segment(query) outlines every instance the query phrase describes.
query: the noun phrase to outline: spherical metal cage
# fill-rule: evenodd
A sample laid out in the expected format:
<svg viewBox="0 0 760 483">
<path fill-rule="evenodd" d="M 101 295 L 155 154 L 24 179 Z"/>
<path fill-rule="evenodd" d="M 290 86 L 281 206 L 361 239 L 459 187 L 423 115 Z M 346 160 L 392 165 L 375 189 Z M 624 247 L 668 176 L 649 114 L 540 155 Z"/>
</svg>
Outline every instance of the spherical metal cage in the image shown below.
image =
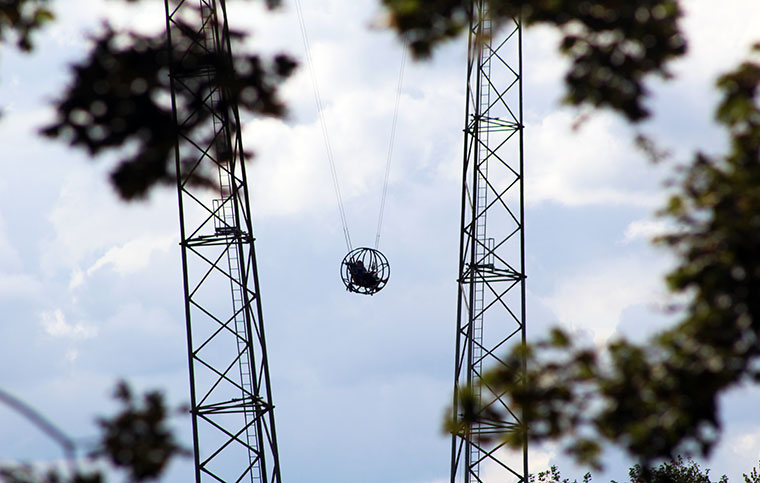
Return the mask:
<svg viewBox="0 0 760 483">
<path fill-rule="evenodd" d="M 341 264 L 341 277 L 348 291 L 361 294 L 372 295 L 378 292 L 384 288 L 388 281 L 390 276 L 390 268 L 388 260 L 380 251 L 370 248 L 363 247 L 354 249 L 346 255 Z"/>
</svg>

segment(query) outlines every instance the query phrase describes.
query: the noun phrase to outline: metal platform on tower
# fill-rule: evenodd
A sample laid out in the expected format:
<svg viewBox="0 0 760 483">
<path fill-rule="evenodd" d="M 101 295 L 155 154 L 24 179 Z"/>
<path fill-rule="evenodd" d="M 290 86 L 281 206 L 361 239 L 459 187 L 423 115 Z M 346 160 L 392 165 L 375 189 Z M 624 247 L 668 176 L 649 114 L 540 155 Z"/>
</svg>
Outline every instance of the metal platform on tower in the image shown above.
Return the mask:
<svg viewBox="0 0 760 483">
<path fill-rule="evenodd" d="M 281 482 L 281 477 L 253 233 L 253 228 L 238 109 L 233 99 L 222 87 L 220 70 L 232 65 L 231 40 L 224 0 L 165 0 L 168 41 L 175 55 L 170 61 L 172 97 L 177 133 L 175 154 L 178 188 L 192 418 L 196 482 Z M 216 177 L 213 189 L 190 182 L 191 175 L 201 173 Z"/>
<path fill-rule="evenodd" d="M 516 344 L 524 343 L 526 335 L 525 300 L 525 270 L 523 188 L 522 49 L 522 32 L 519 20 L 515 19 L 498 31 L 493 31 L 486 0 L 474 0 L 469 41 L 464 151 L 457 327 L 453 417 L 462 422 L 463 415 L 458 404 L 460 393 L 468 387 L 473 387 L 480 412 L 475 418 L 478 422 L 470 426 L 458 425 L 462 430 L 452 436 L 451 457 L 451 483 L 491 481 L 528 483 L 528 460 L 527 443 L 520 452 L 509 449 L 501 442 L 506 432 L 526 430 L 520 415 L 508 407 L 506 395 L 490 390 L 482 378 L 484 372 L 506 364 L 501 356 Z M 485 417 L 494 408 L 498 414 L 510 415 L 509 419 L 496 421 Z"/>
</svg>

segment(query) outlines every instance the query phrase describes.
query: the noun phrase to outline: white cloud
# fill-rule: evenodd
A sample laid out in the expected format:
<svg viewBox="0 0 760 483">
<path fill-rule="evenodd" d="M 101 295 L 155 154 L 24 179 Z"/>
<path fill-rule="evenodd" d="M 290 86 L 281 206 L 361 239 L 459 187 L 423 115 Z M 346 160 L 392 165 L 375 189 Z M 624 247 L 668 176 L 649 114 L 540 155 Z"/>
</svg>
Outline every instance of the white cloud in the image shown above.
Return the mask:
<svg viewBox="0 0 760 483">
<path fill-rule="evenodd" d="M 376 12 L 378 4 L 365 0 L 348 4 L 338 1 L 304 4 L 304 13 L 324 114 L 345 206 L 372 200 L 372 205 L 379 204 L 402 53 L 399 43 L 389 31 L 367 31 L 367 24 Z M 287 216 L 299 213 L 325 213 L 328 219 L 337 218 L 336 200 L 320 123 L 314 100 L 314 92 L 294 9 L 285 8 L 281 13 L 255 25 L 254 43 L 271 49 L 271 43 L 288 44 L 292 54 L 301 59 L 301 66 L 282 89 L 283 97 L 288 100 L 291 112 L 287 122 L 255 119 L 245 125 L 245 145 L 257 154 L 252 166 L 252 186 L 257 216 Z M 433 63 L 417 64 L 409 60 L 406 64 L 391 173 L 391 183 L 410 183 L 439 176 L 460 176 L 463 97 L 461 91 L 461 71 L 439 69 L 440 63 L 463 61 L 464 43 L 457 49 L 446 48 Z M 337 18 L 348 19 L 335 29 Z"/>
<path fill-rule="evenodd" d="M 450 401 L 461 170 L 465 41 L 461 38 L 439 52 L 432 63 L 407 65 L 383 245 L 393 257 L 394 275 L 388 289 L 374 298 L 358 299 L 344 292 L 336 275 L 341 249 L 330 246 L 322 220 L 338 220 L 307 72 L 303 66 L 282 92 L 293 111 L 288 123 L 248 121 L 245 146 L 258 154 L 249 169 L 256 219 L 263 298 L 284 471 L 314 482 L 389 481 L 398 480 L 398 467 L 383 462 L 407 462 L 404 475 L 411 481 L 447 481 L 448 446 L 440 434 L 441 407 Z M 0 299 L 17 324 L 4 324 L 9 335 L 38 330 L 43 338 L 22 348 L 30 359 L 13 374 L 20 386 L 39 388 L 30 400 L 43 401 L 54 417 L 80 434 L 95 431 L 82 424 L 102 411 L 114 373 L 175 391 L 177 402 L 188 399 L 178 248 L 167 232 L 177 233 L 176 194 L 168 188 L 151 203 L 126 205 L 117 200 L 107 183 L 107 160 L 92 162 L 81 152 L 39 140 L 31 134 L 51 113 L 37 108 L 41 100 L 58 95 L 67 61 L 81 55 L 86 44 L 80 28 L 97 24 L 100 13 L 113 7 L 119 21 L 158 25 L 163 21 L 162 2 L 145 2 L 131 18 L 105 0 L 74 0 L 55 4 L 65 8 L 36 53 L 22 60 L 10 54 L 1 59 L 10 75 L 0 77 L 0 102 L 15 105 L 0 124 L 7 168 L 0 189 L 7 210 L 24 210 L 24 224 L 0 229 Z M 526 226 L 551 226 L 559 216 L 550 204 L 563 204 L 562 213 L 595 221 L 583 227 L 593 237 L 604 236 L 611 249 L 589 266 L 588 257 L 556 257 L 556 245 L 566 240 L 528 246 L 529 256 L 547 266 L 542 285 L 533 274 L 528 313 L 533 327 L 545 302 L 562 322 L 590 330 L 601 338 L 629 319 L 637 332 L 646 304 L 657 301 L 659 276 L 650 258 L 629 255 L 656 226 L 641 219 L 651 206 L 659 205 L 657 173 L 633 150 L 626 127 L 604 115 L 595 116 L 578 132 L 572 131 L 575 110 L 556 110 L 565 60 L 557 58 L 554 33 L 526 31 L 526 197 L 535 205 Z M 357 219 L 377 207 L 400 54 L 388 33 L 367 33 L 365 27 L 378 8 L 377 0 L 328 0 L 305 4 L 344 194 Z M 745 48 L 734 43 L 746 24 L 757 25 L 755 14 L 756 0 L 734 0 L 718 11 L 709 0 L 691 0 L 687 8 L 700 10 L 701 20 L 687 27 L 704 37 L 692 42 L 693 58 L 676 67 L 687 87 L 683 108 L 704 103 L 713 76 Z M 260 2 L 229 4 L 232 19 L 253 25 L 252 45 L 302 54 L 291 2 L 277 17 L 265 12 Z M 725 461 L 749 466 L 758 456 L 757 419 L 751 409 L 726 413 L 727 424 L 741 413 L 748 420 L 739 436 L 725 438 Z M 684 115 L 668 94 L 655 106 L 673 117 L 650 126 L 666 142 L 674 129 L 683 131 L 685 148 L 707 139 L 711 131 Z M 330 438 L 330 450 L 352 456 L 347 467 L 326 466 L 330 451 L 300 436 L 311 425 Z M 555 458 L 531 447 L 531 472 L 548 468 Z M 18 298 L 36 294 L 50 309 L 42 319 L 37 304 Z M 388 389 L 367 374 L 383 380 L 405 378 L 410 382 Z M 614 219 L 622 229 L 612 234 L 594 222 Z M 0 354 L 17 350 L 19 339 L 6 338 Z M 184 467 L 166 481 L 185 482 L 191 468 Z M 342 390 L 335 378 L 367 381 Z M 426 372 L 430 383 L 407 377 L 410 372 Z M 294 288 L 291 271 L 302 273 L 304 282 Z M 16 212 L 4 211 L 8 224 L 22 218 Z M 291 215 L 310 218 L 295 228 Z M 104 283 L 87 284 L 88 272 Z M 186 436 L 190 422 L 179 423 Z M 399 430 L 411 436 L 399 441 Z M 0 437 L 0 451 L 9 448 Z"/>
<path fill-rule="evenodd" d="M 43 312 L 40 316 L 45 332 L 52 337 L 69 339 L 74 340 L 82 340 L 94 338 L 98 335 L 98 331 L 96 327 L 86 325 L 82 323 L 71 324 L 67 322 L 63 313 L 60 309 L 54 309 L 56 310 Z M 67 360 L 72 360 L 70 352 L 66 356 Z M 74 360 L 77 354 L 74 354 Z"/>
<path fill-rule="evenodd" d="M 595 343 L 603 343 L 614 334 L 624 312 L 629 307 L 653 304 L 660 300 L 663 292 L 660 280 L 660 274 L 650 260 L 631 257 L 624 257 L 599 261 L 589 266 L 583 267 L 574 274 L 560 277 L 557 286 L 551 294 L 540 298 L 556 315 L 561 323 L 569 326 L 575 330 L 587 330 L 592 332 Z"/>
<path fill-rule="evenodd" d="M 0 269 L 5 268 L 16 268 L 20 266 L 21 261 L 18 253 L 7 234 L 6 235 L 7 229 L 3 218 L 0 214 Z"/>
<path fill-rule="evenodd" d="M 524 64 L 524 77 L 527 81 L 524 87 L 526 96 L 531 101 L 525 104 L 526 111 L 533 111 L 537 109 L 555 109 L 560 101 L 563 85 L 563 79 L 567 68 L 570 64 L 570 59 L 557 53 L 561 40 L 561 36 L 559 32 L 549 27 L 543 26 L 538 26 L 524 31 L 524 59 L 528 60 Z"/>
<path fill-rule="evenodd" d="M 256 119 L 244 126 L 247 145 L 257 154 L 252 166 L 253 191 L 257 215 L 274 216 L 335 211 L 336 201 L 322 130 L 315 111 L 303 110 L 308 119 L 291 122 Z M 394 108 L 396 75 L 387 75 L 380 87 L 367 86 L 355 78 L 336 99 L 323 98 L 325 119 L 344 205 L 380 199 Z M 402 93 L 390 177 L 391 186 L 419 181 L 460 176 L 461 151 L 460 122 L 461 100 L 458 92 L 439 80 L 430 82 L 425 91 L 418 91 L 411 80 Z M 409 67 L 409 77 L 420 76 L 421 72 Z M 309 89 L 300 77 L 293 80 Z M 256 180 L 277 180 L 264 183 Z M 396 66 L 392 70 L 397 75 Z"/>
<path fill-rule="evenodd" d="M 531 473 L 536 474 L 540 472 L 549 470 L 553 461 L 557 457 L 556 444 L 544 444 L 540 447 L 532 447 L 529 452 L 529 469 Z"/>
<path fill-rule="evenodd" d="M 42 284 L 34 275 L 18 273 L 0 273 L 0 299 L 16 299 L 37 296 L 42 288 Z"/>
<path fill-rule="evenodd" d="M 140 271 L 148 266 L 152 254 L 157 251 L 166 252 L 177 244 L 177 236 L 173 234 L 166 235 L 146 235 L 123 244 L 112 247 L 85 271 L 89 277 L 98 270 L 109 265 L 122 276 Z M 80 278 L 76 271 L 72 277 L 72 284 L 80 283 Z"/>
<path fill-rule="evenodd" d="M 153 240 L 161 240 L 168 245 L 164 229 L 158 231 L 155 227 L 176 226 L 176 195 L 169 190 L 162 190 L 154 194 L 150 200 L 128 204 L 118 199 L 108 181 L 108 163 L 91 166 L 78 165 L 75 161 L 69 161 L 73 164 L 66 174 L 50 187 L 57 196 L 53 206 L 47 208 L 48 232 L 42 242 L 41 266 L 48 271 L 62 269 L 69 271 L 76 267 L 88 266 L 105 251 L 114 249 L 110 256 L 114 260 L 103 260 L 114 262 L 133 253 L 153 248 Z M 118 268 L 126 269 L 127 261 Z M 131 260 L 139 266 L 139 260 Z"/>
<path fill-rule="evenodd" d="M 505 483 L 511 481 L 518 481 L 520 480 L 495 461 L 491 459 L 485 459 L 480 466 L 480 479 L 485 483 Z M 534 474 L 549 469 L 551 460 L 555 457 L 555 451 L 542 448 L 540 449 L 531 449 L 529 453 L 529 473 Z M 502 448 L 494 452 L 494 458 L 503 464 L 513 469 L 518 472 L 522 472 L 523 462 L 523 456 L 522 451 Z"/>
<path fill-rule="evenodd" d="M 320 211 L 334 204 L 335 200 L 328 165 L 317 126 L 290 126 L 278 121 L 257 120 L 249 123 L 245 131 L 255 133 L 246 135 L 256 151 L 258 159 L 267 159 L 266 163 L 254 161 L 252 165 L 253 179 L 277 180 L 277 182 L 261 183 L 254 182 L 253 195 L 257 213 L 265 216 L 294 214 L 306 210 L 310 212 Z M 299 143 L 282 143 L 283 139 L 299 139 Z M 345 185 L 343 189 L 345 198 L 350 197 Z M 271 156 L 276 150 L 280 155 Z"/>
<path fill-rule="evenodd" d="M 80 286 L 84 283 L 85 277 L 85 272 L 78 267 L 76 267 L 71 273 L 69 284 L 69 290 L 74 289 Z"/>
<path fill-rule="evenodd" d="M 758 40 L 756 27 L 760 22 L 760 6 L 756 0 L 732 0 L 721 8 L 715 8 L 715 2 L 708 0 L 691 0 L 683 3 L 685 14 L 683 25 L 689 42 L 689 52 L 685 60 L 678 64 L 676 71 L 686 81 L 697 79 L 710 81 L 719 74 L 734 66 L 749 53 L 749 47 Z"/>
<path fill-rule="evenodd" d="M 630 135 L 620 123 L 605 115 L 598 114 L 588 119 L 578 128 L 573 128 L 578 119 L 568 110 L 561 110 L 548 115 L 535 124 L 526 126 L 526 156 L 529 161 L 525 163 L 526 201 L 531 204 L 551 201 L 570 206 L 605 205 L 649 207 L 659 204 L 658 179 L 655 172 L 634 149 L 630 140 Z"/>
<path fill-rule="evenodd" d="M 103 19 L 107 19 L 117 29 L 124 28 L 135 29 L 142 32 L 161 32 L 165 27 L 163 2 L 146 2 L 138 6 L 124 4 L 117 2 L 85 0 L 67 0 L 63 9 L 55 7 L 62 7 L 65 3 L 56 3 L 53 8 L 57 18 L 48 30 L 43 31 L 43 35 L 51 37 L 57 43 L 63 46 L 78 47 L 83 47 L 86 42 L 87 34 L 86 30 L 98 27 Z"/>
<path fill-rule="evenodd" d="M 753 427 L 752 429 L 740 435 L 731 441 L 727 445 L 735 455 L 737 460 L 751 462 L 756 462 L 760 460 L 760 427 Z"/>
<path fill-rule="evenodd" d="M 661 219 L 642 219 L 632 221 L 626 228 L 621 243 L 628 244 L 639 241 L 650 241 L 654 238 L 665 234 L 672 231 L 672 224 L 665 220 Z"/>
<path fill-rule="evenodd" d="M 742 474 L 751 472 L 753 468 L 760 468 L 760 421 L 757 417 L 757 402 L 760 395 L 760 388 L 755 384 L 747 384 L 722 395 L 720 399 L 722 432 L 721 442 L 714 450 L 709 459 L 700 462 L 705 468 L 711 468 L 711 474 L 716 476 L 726 474 L 731 482 L 738 481 L 744 481 Z"/>
<path fill-rule="evenodd" d="M 69 348 L 66 352 L 64 356 L 66 361 L 70 363 L 74 363 L 78 358 L 79 356 L 79 352 L 78 350 L 73 348 Z"/>
</svg>

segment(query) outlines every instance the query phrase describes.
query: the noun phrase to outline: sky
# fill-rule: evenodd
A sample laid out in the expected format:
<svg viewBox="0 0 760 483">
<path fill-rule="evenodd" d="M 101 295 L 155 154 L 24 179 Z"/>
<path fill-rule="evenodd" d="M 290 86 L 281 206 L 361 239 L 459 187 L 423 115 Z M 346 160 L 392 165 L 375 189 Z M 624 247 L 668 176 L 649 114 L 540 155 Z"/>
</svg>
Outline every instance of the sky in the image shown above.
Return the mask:
<svg viewBox="0 0 760 483">
<path fill-rule="evenodd" d="M 391 262 L 391 281 L 373 298 L 346 293 L 338 274 L 345 248 L 308 71 L 304 65 L 282 89 L 290 113 L 284 121 L 243 117 L 246 147 L 257 154 L 249 165 L 260 280 L 284 482 L 436 483 L 448 480 L 449 439 L 440 428 L 452 396 L 466 45 L 461 38 L 440 48 L 431 61 L 406 64 L 380 249 Z M 53 3 L 59 20 L 37 37 L 37 52 L 26 57 L 6 48 L 0 51 L 0 143 L 3 147 L 0 164 L 0 386 L 35 407 L 87 449 L 97 434 L 95 419 L 115 410 L 110 395 L 118 378 L 127 380 L 139 390 L 162 389 L 173 407 L 189 401 L 176 194 L 171 188 L 157 190 L 144 203 L 121 203 L 106 182 L 114 157 L 95 158 L 34 134 L 54 116 L 49 104 L 68 80 L 68 66 L 86 53 L 88 35 L 106 16 L 116 24 L 155 32 L 164 27 L 163 2 L 150 0 L 131 6 L 107 0 L 66 0 Z M 675 320 L 661 311 L 669 299 L 661 280 L 674 260 L 648 241 L 664 227 L 654 212 L 665 203 L 664 180 L 696 150 L 720 154 L 727 137 L 712 123 L 715 78 L 742 58 L 758 32 L 760 9 L 755 0 L 726 0 L 717 10 L 709 0 L 686 0 L 685 28 L 690 42 L 690 55 L 673 65 L 674 80 L 650 82 L 652 117 L 642 128 L 673 154 L 670 162 L 654 167 L 632 146 L 633 129 L 612 115 L 561 106 L 564 60 L 556 55 L 557 35 L 544 27 L 527 30 L 524 41 L 526 236 L 529 338 L 538 337 L 557 324 L 596 345 L 620 334 L 640 341 Z M 379 26 L 383 14 L 376 0 L 301 2 L 354 245 L 373 245 L 402 51 L 399 41 Z M 756 410 L 759 390 L 740 387 L 720 400 L 724 431 L 720 445 L 705 465 L 737 482 L 760 460 L 760 415 Z M 253 32 L 247 48 L 305 56 L 293 2 L 274 13 L 243 1 L 229 6 L 233 26 Z M 61 450 L 15 413 L 0 406 L 0 460 L 51 462 L 61 459 Z M 531 448 L 531 473 L 557 463 L 566 476 L 579 477 L 587 470 L 575 467 L 555 444 Z M 625 478 L 630 462 L 618 451 L 606 453 L 606 472 L 594 472 L 594 482 Z M 191 460 L 175 461 L 165 482 L 190 482 Z M 179 414 L 171 422 L 182 442 L 190 447 L 190 418 Z"/>
</svg>

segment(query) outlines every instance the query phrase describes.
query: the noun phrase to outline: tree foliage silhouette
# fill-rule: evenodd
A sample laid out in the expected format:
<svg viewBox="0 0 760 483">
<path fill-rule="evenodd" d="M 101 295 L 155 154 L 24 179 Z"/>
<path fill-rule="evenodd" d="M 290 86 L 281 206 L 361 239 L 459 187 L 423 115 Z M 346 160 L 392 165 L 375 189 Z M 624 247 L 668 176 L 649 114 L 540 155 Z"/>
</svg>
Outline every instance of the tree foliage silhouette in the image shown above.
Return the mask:
<svg viewBox="0 0 760 483">
<path fill-rule="evenodd" d="M 15 40 L 16 46 L 23 51 L 30 52 L 33 47 L 32 35 L 38 30 L 54 19 L 53 12 L 48 8 L 49 0 L 14 0 L 10 1 L 3 1 L 0 5 L 0 43 L 4 44 L 8 41 L 9 37 Z"/>
<path fill-rule="evenodd" d="M 679 187 L 661 214 L 678 227 L 657 242 L 677 255 L 680 264 L 667 276 L 672 292 L 690 295 L 679 324 L 640 346 L 622 339 L 611 342 L 604 352 L 581 346 L 559 328 L 535 345 L 516 348 L 511 354 L 515 369 L 488 373 L 484 381 L 509 395 L 513 408 L 522 409 L 531 440 L 564 440 L 567 451 L 581 462 L 599 466 L 603 443 L 621 445 L 647 469 L 653 461 L 697 453 L 708 454 L 718 439 L 721 427 L 717 404 L 718 396 L 744 382 L 760 382 L 760 203 L 760 47 L 756 47 L 750 59 L 722 77 L 717 85 L 722 97 L 715 117 L 731 137 L 730 151 L 719 157 L 698 152 L 679 176 Z M 109 150 L 127 150 L 110 180 L 124 199 L 143 198 L 155 185 L 176 181 L 170 154 L 174 135 L 169 106 L 161 102 L 168 90 L 167 53 L 169 48 L 162 34 L 152 37 L 105 28 L 93 36 L 93 47 L 86 59 L 73 67 L 73 79 L 56 104 L 59 117 L 42 131 L 96 155 Z M 687 51 L 680 25 L 682 11 L 679 0 L 485 0 L 496 25 L 519 15 L 525 26 L 551 25 L 564 36 L 559 50 L 572 61 L 565 77 L 565 102 L 612 110 L 635 124 L 648 116 L 646 82 L 654 77 L 670 78 L 668 65 Z M 285 107 L 278 95 L 278 85 L 292 73 L 296 63 L 285 54 L 268 60 L 237 50 L 231 66 L 211 52 L 190 52 L 199 65 L 214 65 L 217 75 L 213 82 L 226 87 L 239 107 L 259 115 L 282 115 Z M 431 56 L 437 45 L 460 34 L 469 25 L 470 0 L 381 0 L 388 14 L 389 26 L 406 39 L 418 57 Z M 0 6 L 0 41 L 14 35 L 20 49 L 32 48 L 32 34 L 52 19 L 46 0 L 14 0 Z M 469 392 L 463 390 L 464 425 L 452 420 L 448 429 L 461 432 L 482 413 Z M 511 444 L 521 445 L 522 432 L 503 435 Z M 214 183 L 202 170 L 191 181 L 202 184 Z M 517 370 L 523 357 L 529 359 L 527 379 Z M 280 1 L 268 0 L 268 7 L 277 7 Z"/>
<path fill-rule="evenodd" d="M 640 465 L 636 465 L 631 468 L 629 472 L 630 483 L 728 483 L 728 478 L 724 475 L 714 482 L 710 476 L 710 469 L 702 469 L 699 464 L 689 458 L 685 459 L 679 454 L 675 459 L 663 462 L 658 467 L 646 469 Z"/>
<path fill-rule="evenodd" d="M 45 136 L 63 138 L 73 146 L 84 147 L 92 156 L 108 150 L 120 150 L 133 143 L 138 148 L 122 159 L 111 175 L 112 183 L 120 195 L 126 200 L 142 197 L 157 183 L 176 184 L 173 153 L 177 137 L 192 138 L 190 132 L 206 126 L 215 113 L 203 108 L 204 94 L 212 89 L 224 90 L 226 102 L 234 103 L 242 109 L 262 115 L 281 116 L 285 109 L 277 94 L 277 85 L 290 75 L 296 63 L 282 54 L 267 62 L 254 54 L 234 53 L 231 64 L 223 53 L 199 48 L 200 42 L 175 42 L 171 53 L 164 33 L 150 37 L 128 32 L 117 32 L 107 27 L 93 38 L 94 47 L 85 61 L 73 67 L 74 79 L 57 104 L 58 120 L 41 131 Z M 184 123 L 182 133 L 176 130 L 171 105 L 165 101 L 170 97 L 169 69 L 171 57 L 184 59 L 175 65 L 174 75 L 182 77 L 193 89 L 177 91 L 177 103 L 194 114 L 191 122 Z M 215 173 L 204 165 L 190 171 L 189 183 L 213 186 Z M 201 36 L 194 26 L 184 25 L 185 35 Z M 246 35 L 235 32 L 232 37 L 239 43 Z M 186 165 L 191 166 L 196 160 L 180 160 Z M 209 74 L 202 76 L 192 74 L 202 71 Z"/>
<path fill-rule="evenodd" d="M 566 87 L 565 101 L 576 106 L 582 104 L 613 109 L 632 121 L 639 121 L 650 115 L 643 103 L 646 93 L 644 81 L 654 75 L 670 79 L 668 63 L 686 53 L 686 41 L 679 26 L 682 10 L 677 0 L 485 0 L 484 4 L 495 27 L 519 17 L 525 27 L 542 24 L 556 27 L 563 36 L 559 51 L 571 59 L 571 65 L 565 77 Z M 389 23 L 408 41 L 411 48 L 418 57 L 428 57 L 442 41 L 456 37 L 469 26 L 472 6 L 471 0 L 382 0 L 389 13 Z"/>
<path fill-rule="evenodd" d="M 760 252 L 760 113 L 760 46 L 754 48 L 755 61 L 747 61 L 717 81 L 722 97 L 715 117 L 727 130 L 731 139 L 730 151 L 721 157 L 698 153 L 681 174 L 680 185 L 661 214 L 677 227 L 657 242 L 675 252 L 680 263 L 666 278 L 673 293 L 687 295 L 681 322 L 640 345 L 621 339 L 611 342 L 602 355 L 595 347 L 581 347 L 559 328 L 542 341 L 531 346 L 516 348 L 510 355 L 516 365 L 524 355 L 528 361 L 527 382 L 518 368 L 490 373 L 484 380 L 509 394 L 515 407 L 523 411 L 530 430 L 530 438 L 538 441 L 566 438 L 566 450 L 580 461 L 598 466 L 604 441 L 620 445 L 645 466 L 656 460 L 694 454 L 708 455 L 720 437 L 721 424 L 717 401 L 721 394 L 744 383 L 760 383 Z M 474 399 L 465 392 L 464 401 L 468 415 L 478 414 Z M 522 445 L 520 432 L 506 436 L 512 445 Z"/>
<path fill-rule="evenodd" d="M 68 460 L 69 471 L 52 468 L 40 471 L 38 465 L 22 464 L 0 466 L 0 481 L 7 483 L 101 483 L 108 480 L 107 475 L 103 470 L 82 469 L 83 466 L 92 467 L 102 462 L 108 462 L 115 468 L 124 472 L 128 482 L 155 481 L 164 473 L 170 461 L 176 457 L 189 454 L 176 441 L 168 425 L 169 411 L 160 392 L 156 391 L 147 392 L 140 400 L 136 399 L 128 385 L 123 381 L 118 383 L 113 395 L 120 405 L 119 411 L 112 417 L 102 417 L 97 420 L 102 433 L 98 439 L 98 446 L 82 461 L 78 459 Z"/>
<path fill-rule="evenodd" d="M 580 346 L 559 328 L 535 345 L 516 348 L 510 355 L 512 368 L 487 373 L 482 383 L 512 400 L 510 407 L 523 412 L 530 440 L 565 440 L 567 451 L 581 462 L 599 466 L 603 443 L 617 443 L 647 467 L 652 461 L 697 453 L 707 455 L 718 440 L 721 427 L 717 404 L 720 395 L 744 382 L 760 382 L 760 251 L 760 111 L 758 86 L 760 82 L 759 46 L 754 48 L 751 59 L 720 78 L 717 85 L 722 97 L 715 116 L 731 137 L 731 150 L 721 157 L 698 153 L 679 176 L 679 188 L 660 215 L 676 224 L 675 230 L 657 241 L 677 255 L 680 264 L 666 278 L 673 293 L 687 295 L 690 301 L 682 309 L 682 322 L 641 346 L 622 339 L 611 342 L 604 351 Z M 615 0 L 552 1 L 488 0 L 484 1 L 496 25 L 519 15 L 524 25 L 547 24 L 556 26 L 564 35 L 560 50 L 573 61 L 566 77 L 566 101 L 572 105 L 587 104 L 611 109 L 634 123 L 647 117 L 645 80 L 653 75 L 669 78 L 667 63 L 684 54 L 687 45 L 680 31 L 681 8 L 676 0 L 646 0 L 634 2 Z M 464 0 L 427 1 L 383 0 L 390 13 L 390 24 L 409 40 L 417 55 L 428 56 L 440 42 L 459 34 L 469 22 L 471 2 Z M 448 423 L 450 431 L 464 431 L 479 418 L 500 417 L 497 409 L 476 407 L 475 391 L 462 391 L 463 414 Z M 524 432 L 504 434 L 509 443 L 520 447 Z M 527 358 L 529 370 L 524 380 L 521 368 L 523 358 Z"/>
<path fill-rule="evenodd" d="M 665 461 L 656 467 L 645 468 L 637 464 L 630 468 L 628 474 L 630 483 L 729 483 L 726 475 L 721 476 L 718 480 L 713 481 L 710 476 L 710 468 L 702 469 L 698 463 L 689 458 L 684 458 L 680 455 L 673 460 Z M 535 475 L 529 475 L 529 483 L 579 483 L 578 479 L 563 478 L 558 467 L 554 465 L 548 470 L 539 472 Z M 593 481 L 591 473 L 586 473 L 582 479 L 583 483 L 588 483 Z M 746 474 L 744 474 L 745 483 L 751 483 Z M 618 483 L 615 479 L 610 483 Z M 752 472 L 757 472 L 754 467 Z"/>
</svg>

